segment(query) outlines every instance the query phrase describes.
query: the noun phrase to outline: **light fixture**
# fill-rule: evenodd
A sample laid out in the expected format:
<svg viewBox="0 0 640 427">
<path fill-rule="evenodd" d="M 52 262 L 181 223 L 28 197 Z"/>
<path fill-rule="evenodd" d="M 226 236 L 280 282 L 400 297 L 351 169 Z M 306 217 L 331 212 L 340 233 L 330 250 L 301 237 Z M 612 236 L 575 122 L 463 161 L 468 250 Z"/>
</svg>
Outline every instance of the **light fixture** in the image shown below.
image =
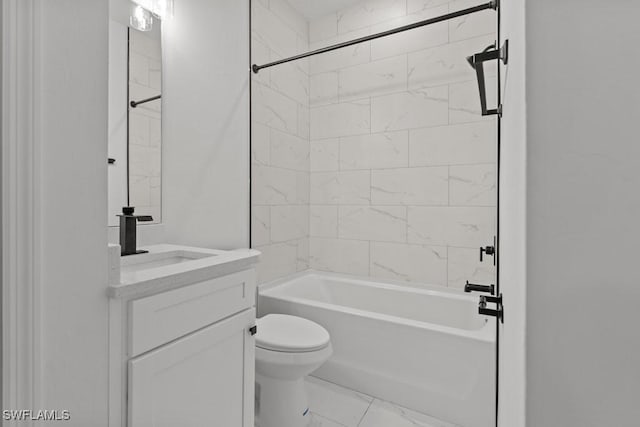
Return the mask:
<svg viewBox="0 0 640 427">
<path fill-rule="evenodd" d="M 153 18 L 151 12 L 142 7 L 142 6 L 132 6 L 132 11 L 130 17 L 130 26 L 135 29 L 141 31 L 151 31 L 153 24 Z"/>
<path fill-rule="evenodd" d="M 131 0 L 135 3 L 149 11 L 161 19 L 169 18 L 173 16 L 173 0 Z"/>
</svg>

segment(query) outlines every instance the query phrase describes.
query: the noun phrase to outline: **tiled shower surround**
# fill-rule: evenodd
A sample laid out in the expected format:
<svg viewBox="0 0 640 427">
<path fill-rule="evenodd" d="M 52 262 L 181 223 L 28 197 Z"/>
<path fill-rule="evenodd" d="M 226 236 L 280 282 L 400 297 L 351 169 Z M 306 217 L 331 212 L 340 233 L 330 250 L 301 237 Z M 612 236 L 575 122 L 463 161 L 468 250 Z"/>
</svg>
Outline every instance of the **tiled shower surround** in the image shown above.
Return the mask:
<svg viewBox="0 0 640 427">
<path fill-rule="evenodd" d="M 493 242 L 496 218 L 496 119 L 480 117 L 476 75 L 464 58 L 483 49 L 495 41 L 495 13 L 489 11 L 387 37 L 267 70 L 254 77 L 253 104 L 253 245 L 264 253 L 260 278 L 264 282 L 308 267 L 319 270 L 455 287 L 463 287 L 465 280 L 492 282 L 496 274 L 490 262 L 478 263 L 479 247 Z M 468 0 L 368 0 L 307 23 L 282 0 L 254 1 L 254 62 L 260 63 L 370 34 L 479 4 Z"/>
</svg>

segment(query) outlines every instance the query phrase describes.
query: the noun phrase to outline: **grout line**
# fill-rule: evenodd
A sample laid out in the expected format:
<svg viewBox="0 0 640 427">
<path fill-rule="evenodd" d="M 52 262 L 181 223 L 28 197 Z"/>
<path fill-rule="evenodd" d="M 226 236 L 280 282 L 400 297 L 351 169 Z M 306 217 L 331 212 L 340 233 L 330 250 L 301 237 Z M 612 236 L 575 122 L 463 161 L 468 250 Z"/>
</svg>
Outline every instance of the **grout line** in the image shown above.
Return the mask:
<svg viewBox="0 0 640 427">
<path fill-rule="evenodd" d="M 376 398 L 373 398 L 367 407 L 362 416 L 358 422 L 357 426 L 360 427 L 363 421 Z"/>
</svg>

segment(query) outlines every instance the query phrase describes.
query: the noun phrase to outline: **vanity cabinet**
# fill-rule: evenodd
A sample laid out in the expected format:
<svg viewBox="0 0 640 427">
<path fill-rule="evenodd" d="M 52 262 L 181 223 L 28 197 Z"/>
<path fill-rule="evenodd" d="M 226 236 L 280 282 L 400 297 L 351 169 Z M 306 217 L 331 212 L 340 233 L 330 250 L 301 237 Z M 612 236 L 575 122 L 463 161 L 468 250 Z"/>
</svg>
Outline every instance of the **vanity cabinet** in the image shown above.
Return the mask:
<svg viewBox="0 0 640 427">
<path fill-rule="evenodd" d="M 254 338 L 256 278 L 254 268 L 246 269 L 173 287 L 167 287 L 165 282 L 158 282 L 159 293 L 148 287 L 140 287 L 141 293 L 134 292 L 118 298 L 112 297 L 110 305 L 110 410 L 109 427 L 198 427 L 211 426 L 254 427 L 255 342 Z"/>
<path fill-rule="evenodd" d="M 256 320 L 254 310 L 249 310 L 196 332 L 129 361 L 128 366 L 128 399 L 130 427 L 219 426 L 253 426 L 253 397 L 254 365 L 254 340 L 246 328 Z"/>
</svg>

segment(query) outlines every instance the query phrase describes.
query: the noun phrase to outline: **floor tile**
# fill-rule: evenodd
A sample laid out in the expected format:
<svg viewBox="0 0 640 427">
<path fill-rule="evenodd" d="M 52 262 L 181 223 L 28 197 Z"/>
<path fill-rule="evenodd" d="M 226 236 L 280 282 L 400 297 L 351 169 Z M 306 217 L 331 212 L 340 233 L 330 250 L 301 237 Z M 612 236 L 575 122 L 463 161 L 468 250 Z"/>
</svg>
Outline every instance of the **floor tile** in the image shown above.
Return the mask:
<svg viewBox="0 0 640 427">
<path fill-rule="evenodd" d="M 311 412 L 325 419 L 336 422 L 345 427 L 358 427 L 358 425 L 373 400 L 371 397 L 333 384 L 313 377 L 308 377 L 306 382 L 309 399 L 309 405 Z"/>
<path fill-rule="evenodd" d="M 375 399 L 364 416 L 358 427 L 451 427 L 455 427 L 455 425 L 441 421 L 434 418 L 381 400 Z"/>
</svg>

